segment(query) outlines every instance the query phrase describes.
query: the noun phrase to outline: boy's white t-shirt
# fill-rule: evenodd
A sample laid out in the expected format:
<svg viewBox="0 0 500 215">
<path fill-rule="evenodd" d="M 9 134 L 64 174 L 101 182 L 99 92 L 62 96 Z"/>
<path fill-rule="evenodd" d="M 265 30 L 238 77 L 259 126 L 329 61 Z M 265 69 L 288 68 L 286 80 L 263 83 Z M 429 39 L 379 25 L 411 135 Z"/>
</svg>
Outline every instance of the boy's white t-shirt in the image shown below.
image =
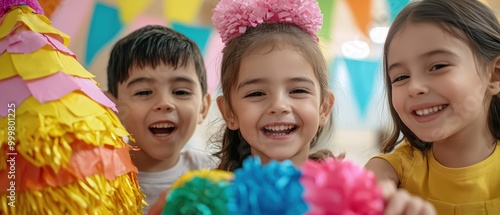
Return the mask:
<svg viewBox="0 0 500 215">
<path fill-rule="evenodd" d="M 161 192 L 167 189 L 182 175 L 191 170 L 199 170 L 204 168 L 209 169 L 214 169 L 216 165 L 215 157 L 206 152 L 194 149 L 185 149 L 180 153 L 179 160 L 175 166 L 169 169 L 158 172 L 143 172 L 139 171 L 137 175 L 141 190 L 146 196 L 145 201 L 150 205 L 144 207 L 144 214 L 148 213 L 150 206 L 156 202 Z"/>
</svg>

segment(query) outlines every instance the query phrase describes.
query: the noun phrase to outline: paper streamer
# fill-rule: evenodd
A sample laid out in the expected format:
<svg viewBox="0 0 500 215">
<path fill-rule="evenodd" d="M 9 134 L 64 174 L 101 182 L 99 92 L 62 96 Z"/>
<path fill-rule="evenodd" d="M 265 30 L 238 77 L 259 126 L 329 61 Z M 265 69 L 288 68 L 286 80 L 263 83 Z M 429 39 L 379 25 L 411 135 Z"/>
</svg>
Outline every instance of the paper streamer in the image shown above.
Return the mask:
<svg viewBox="0 0 500 215">
<path fill-rule="evenodd" d="M 131 22 L 140 14 L 151 4 L 152 0 L 142 0 L 138 1 L 128 0 L 117 0 L 117 7 L 119 11 L 120 15 L 121 21 L 127 24 Z"/>
<path fill-rule="evenodd" d="M 186 24 L 193 23 L 196 19 L 198 13 L 202 4 L 203 0 L 163 0 L 164 9 L 164 13 L 165 17 L 168 22 L 178 22 Z"/>
<path fill-rule="evenodd" d="M 28 88 L 24 83 L 21 77 L 16 76 L 9 78 L 0 80 L 0 94 L 0 102 L 3 104 L 7 104 L 7 102 L 13 102 L 17 108 L 26 98 L 28 98 L 31 94 Z M 0 105 L 0 117 L 6 117 L 8 113 L 8 109 L 7 105 Z"/>
<path fill-rule="evenodd" d="M 20 76 L 16 76 L 6 79 L 0 80 L 0 92 L 9 92 L 0 95 L 0 101 L 11 101 L 18 105 L 20 105 L 24 100 L 30 96 L 34 96 L 39 103 L 45 103 L 58 100 L 71 92 L 79 90 L 96 102 L 111 109 L 116 112 L 115 104 L 101 91 L 91 79 L 85 78 L 81 78 L 68 75 L 62 72 L 59 72 L 52 75 L 30 81 L 23 80 Z M 7 114 L 7 106 L 4 107 L 0 107 L 0 117 L 5 117 Z M 56 85 L 53 83 L 59 83 Z"/>
<path fill-rule="evenodd" d="M 36 51 L 44 46 L 49 45 L 54 49 L 64 53 L 73 56 L 76 60 L 76 55 L 59 41 L 55 39 L 48 35 L 36 33 L 31 31 L 21 30 L 22 31 L 17 31 L 4 39 L 0 41 L 0 54 L 6 51 L 10 53 L 28 54 Z"/>
<path fill-rule="evenodd" d="M 190 25 L 186 25 L 179 23 L 175 23 L 175 22 L 171 24 L 173 29 L 183 34 L 197 43 L 203 55 L 205 52 L 205 48 L 208 38 L 209 37 L 212 30 L 212 28 L 206 27 L 196 26 Z"/>
<path fill-rule="evenodd" d="M 123 27 L 123 25 L 119 18 L 119 14 L 117 9 L 111 6 L 98 2 L 95 5 L 94 12 L 92 17 L 88 34 L 87 48 L 85 56 L 85 66 L 89 67 L 92 62 L 99 51 L 117 35 Z"/>
<path fill-rule="evenodd" d="M 376 74 L 379 72 L 379 68 L 380 63 L 377 61 L 359 60 L 344 58 L 344 61 L 346 65 L 350 83 L 351 89 L 353 93 L 359 108 L 361 117 L 364 119 L 366 116 L 370 100 L 373 96 L 373 90 L 375 83 Z"/>
</svg>

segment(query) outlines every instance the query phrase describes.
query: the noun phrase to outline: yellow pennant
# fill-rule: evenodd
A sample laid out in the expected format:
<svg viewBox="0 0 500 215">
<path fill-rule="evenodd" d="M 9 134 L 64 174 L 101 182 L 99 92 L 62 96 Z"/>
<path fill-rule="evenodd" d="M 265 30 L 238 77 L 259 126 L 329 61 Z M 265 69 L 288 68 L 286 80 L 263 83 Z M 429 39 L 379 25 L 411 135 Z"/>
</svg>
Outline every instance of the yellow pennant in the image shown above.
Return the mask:
<svg viewBox="0 0 500 215">
<path fill-rule="evenodd" d="M 118 0 L 117 3 L 117 7 L 119 11 L 121 20 L 126 24 L 130 23 L 131 22 L 139 15 L 144 12 L 147 8 L 147 7 L 151 5 L 152 0 L 138 0 L 140 1 L 132 0 Z"/>
<path fill-rule="evenodd" d="M 167 22 L 178 22 L 182 23 L 187 24 L 193 23 L 195 21 L 201 7 L 203 0 L 163 0 L 164 10 L 164 14 Z"/>
</svg>

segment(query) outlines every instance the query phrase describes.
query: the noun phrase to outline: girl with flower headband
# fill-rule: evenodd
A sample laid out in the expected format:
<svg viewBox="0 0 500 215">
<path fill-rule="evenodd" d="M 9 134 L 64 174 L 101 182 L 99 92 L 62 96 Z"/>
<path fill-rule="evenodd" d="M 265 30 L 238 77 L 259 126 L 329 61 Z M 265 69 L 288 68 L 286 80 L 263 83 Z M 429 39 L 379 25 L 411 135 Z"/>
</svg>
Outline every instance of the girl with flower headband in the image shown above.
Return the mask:
<svg viewBox="0 0 500 215">
<path fill-rule="evenodd" d="M 217 98 L 217 104 L 227 125 L 223 134 L 221 150 L 214 154 L 221 159 L 219 169 L 231 171 L 241 167 L 243 160 L 252 155 L 260 157 L 264 164 L 272 160 L 291 160 L 297 166 L 301 166 L 308 158 L 310 148 L 332 133 L 331 112 L 335 96 L 329 91 L 326 62 L 318 44 L 317 30 L 321 27 L 322 17 L 317 2 L 313 0 L 275 1 L 258 0 L 248 1 L 222 0 L 214 10 L 212 21 L 218 30 L 225 45 L 223 52 L 221 71 L 221 82 L 223 95 Z"/>
<path fill-rule="evenodd" d="M 394 125 L 389 138 L 385 141 L 382 149 L 384 153 L 370 160 L 366 167 L 373 170 L 379 176 L 379 180 L 386 180 L 395 185 L 430 201 L 435 207 L 439 214 L 500 214 L 500 151 L 499 147 L 500 129 L 500 25 L 493 11 L 478 0 L 463 1 L 453 0 L 424 0 L 412 2 L 403 9 L 394 21 L 388 33 L 384 49 L 384 73 L 389 103 Z"/>
<path fill-rule="evenodd" d="M 251 156 L 257 156 L 265 164 L 275 160 L 290 160 L 295 166 L 300 167 L 308 160 L 311 146 L 323 141 L 324 137 L 332 131 L 331 116 L 334 97 L 328 86 L 327 65 L 319 47 L 316 32 L 322 25 L 322 15 L 315 0 L 253 0 L 249 1 L 231 0 L 221 0 L 214 10 L 212 21 L 220 33 L 222 40 L 226 45 L 223 51 L 221 74 L 222 95 L 216 101 L 227 126 L 224 131 L 221 150 L 215 154 L 222 161 L 217 169 L 231 171 L 241 168 L 244 160 Z M 403 214 L 415 211 L 433 215 L 432 207 L 420 199 L 396 190 L 390 185 L 381 187 L 388 200 L 387 209 L 395 214 Z M 165 204 L 166 191 L 152 207 L 149 214 L 160 214 Z M 403 201 L 393 201 L 400 197 L 404 197 Z"/>
</svg>

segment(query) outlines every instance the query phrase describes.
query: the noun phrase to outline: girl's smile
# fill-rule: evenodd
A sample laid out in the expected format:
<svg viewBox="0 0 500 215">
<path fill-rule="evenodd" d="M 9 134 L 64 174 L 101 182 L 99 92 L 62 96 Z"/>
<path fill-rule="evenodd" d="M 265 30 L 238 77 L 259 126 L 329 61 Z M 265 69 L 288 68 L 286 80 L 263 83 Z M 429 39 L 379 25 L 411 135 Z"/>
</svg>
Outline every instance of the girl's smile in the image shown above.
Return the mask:
<svg viewBox="0 0 500 215">
<path fill-rule="evenodd" d="M 299 127 L 298 125 L 289 123 L 273 123 L 268 125 L 261 129 L 262 132 L 268 137 L 272 139 L 279 140 L 286 139 L 288 138 L 296 132 Z"/>
<path fill-rule="evenodd" d="M 440 104 L 438 105 L 417 105 L 411 108 L 410 109 L 416 121 L 417 121 L 421 123 L 429 122 L 434 120 L 441 116 L 446 110 L 448 106 L 448 104 Z"/>
</svg>

